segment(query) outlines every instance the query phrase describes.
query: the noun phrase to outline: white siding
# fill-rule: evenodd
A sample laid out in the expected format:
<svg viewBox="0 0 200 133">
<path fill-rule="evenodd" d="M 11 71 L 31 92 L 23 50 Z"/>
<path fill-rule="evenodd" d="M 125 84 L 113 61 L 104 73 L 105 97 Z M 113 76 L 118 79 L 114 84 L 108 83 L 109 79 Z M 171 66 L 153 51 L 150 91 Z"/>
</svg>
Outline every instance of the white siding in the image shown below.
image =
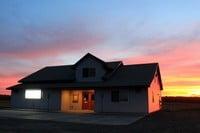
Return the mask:
<svg viewBox="0 0 200 133">
<path fill-rule="evenodd" d="M 17 108 L 34 109 L 38 109 L 47 110 L 56 111 L 60 110 L 60 92 L 59 90 L 41 89 L 42 91 L 42 98 L 40 99 L 25 99 L 25 89 L 19 89 L 15 91 L 13 90 L 12 89 L 11 100 L 11 105 L 13 108 Z M 27 89 L 29 89 L 28 87 Z"/>
<path fill-rule="evenodd" d="M 161 93 L 160 86 L 158 78 L 158 76 L 154 76 L 154 78 L 149 88 L 148 89 L 148 111 L 149 113 L 154 112 L 160 110 L 161 106 L 160 107 L 161 97 Z"/>
<path fill-rule="evenodd" d="M 114 89 L 99 89 L 95 90 L 95 112 L 116 112 L 133 113 L 146 113 L 148 112 L 147 103 L 147 93 L 146 89 L 141 89 L 138 91 L 134 91 L 136 90 L 132 88 L 128 89 L 122 88 L 125 89 L 128 94 L 129 99 L 128 102 L 112 102 L 111 99 L 111 91 Z"/>
</svg>

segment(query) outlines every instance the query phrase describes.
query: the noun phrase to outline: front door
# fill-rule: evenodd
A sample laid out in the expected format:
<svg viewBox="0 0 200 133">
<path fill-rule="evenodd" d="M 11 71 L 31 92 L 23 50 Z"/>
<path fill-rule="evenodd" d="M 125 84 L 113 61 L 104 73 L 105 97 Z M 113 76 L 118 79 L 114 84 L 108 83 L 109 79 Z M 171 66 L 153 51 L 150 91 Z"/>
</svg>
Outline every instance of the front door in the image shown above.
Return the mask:
<svg viewBox="0 0 200 133">
<path fill-rule="evenodd" d="M 94 92 L 82 92 L 82 97 L 83 95 L 82 100 L 82 109 L 85 110 L 93 110 L 94 108 Z"/>
</svg>

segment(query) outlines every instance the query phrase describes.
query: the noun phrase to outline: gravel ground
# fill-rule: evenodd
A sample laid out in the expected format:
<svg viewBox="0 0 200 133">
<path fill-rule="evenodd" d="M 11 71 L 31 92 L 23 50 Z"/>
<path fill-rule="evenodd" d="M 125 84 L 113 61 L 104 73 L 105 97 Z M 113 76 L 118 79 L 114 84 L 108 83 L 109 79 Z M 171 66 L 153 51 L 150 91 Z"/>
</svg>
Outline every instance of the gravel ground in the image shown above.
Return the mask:
<svg viewBox="0 0 200 133">
<path fill-rule="evenodd" d="M 0 118 L 0 133 L 14 133 L 18 132 L 21 133 L 25 132 L 32 133 L 32 132 L 43 133 L 47 132 L 50 133 L 56 133 L 54 132 L 61 133 L 59 132 L 68 133 L 129 133 L 133 132 L 138 133 L 200 133 L 200 110 L 183 110 L 181 111 L 160 111 L 152 114 L 130 125 L 124 126 L 108 126 L 100 125 L 82 124 L 66 123 L 62 122 L 42 121 L 34 120 L 14 119 L 3 117 Z"/>
</svg>

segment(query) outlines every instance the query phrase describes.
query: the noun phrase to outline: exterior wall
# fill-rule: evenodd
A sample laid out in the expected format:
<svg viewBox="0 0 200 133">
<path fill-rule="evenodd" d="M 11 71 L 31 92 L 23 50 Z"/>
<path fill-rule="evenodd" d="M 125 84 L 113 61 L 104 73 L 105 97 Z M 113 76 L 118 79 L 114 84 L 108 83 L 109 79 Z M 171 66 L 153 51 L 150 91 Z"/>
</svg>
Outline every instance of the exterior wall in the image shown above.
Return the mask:
<svg viewBox="0 0 200 133">
<path fill-rule="evenodd" d="M 77 112 L 79 111 L 83 111 L 82 107 L 83 101 L 82 102 L 83 98 L 83 92 L 93 92 L 94 94 L 94 90 L 64 90 L 66 89 L 62 90 L 61 95 L 61 111 L 64 112 L 73 112 L 73 111 Z M 73 102 L 73 94 L 79 95 L 78 96 L 78 102 Z"/>
<path fill-rule="evenodd" d="M 68 90 L 62 90 L 61 93 L 61 111 L 63 111 L 64 112 L 69 110 L 70 108 L 69 109 L 70 105 L 70 101 L 69 103 L 70 95 Z"/>
<path fill-rule="evenodd" d="M 74 111 L 78 110 L 82 110 L 82 91 L 80 90 L 68 91 L 70 90 L 62 90 L 61 95 L 61 111 L 65 112 L 67 111 L 74 110 Z M 73 93 L 76 94 L 78 94 L 78 102 L 76 103 L 73 102 Z"/>
<path fill-rule="evenodd" d="M 60 90 L 59 90 L 41 89 L 42 93 L 42 95 L 41 99 L 25 99 L 25 89 L 20 89 L 13 91 L 12 89 L 11 100 L 11 106 L 14 108 L 32 109 L 37 109 L 53 111 L 59 111 L 60 109 Z"/>
<path fill-rule="evenodd" d="M 147 100 L 147 89 L 140 89 L 136 90 L 132 88 L 128 89 L 123 88 L 128 94 L 128 102 L 112 102 L 111 99 L 111 91 L 114 89 L 99 89 L 95 90 L 95 112 L 116 112 L 133 113 L 145 113 L 145 115 L 148 111 Z"/>
<path fill-rule="evenodd" d="M 52 89 L 50 90 L 48 90 L 49 98 L 49 107 L 48 107 L 50 111 L 60 111 L 61 101 L 61 97 L 60 99 L 61 95 L 60 97 L 61 93 L 61 91 L 60 90 Z"/>
<path fill-rule="evenodd" d="M 95 81 L 102 81 L 102 77 L 104 76 L 105 72 L 106 72 L 101 63 L 95 60 L 96 59 L 89 58 L 87 58 L 85 59 L 79 63 L 76 69 L 76 80 L 79 81 L 90 81 L 88 82 Z M 82 69 L 85 67 L 91 67 L 96 68 L 96 77 L 83 78 L 82 75 Z"/>
<path fill-rule="evenodd" d="M 161 102 L 161 93 L 160 86 L 158 78 L 158 76 L 154 76 L 154 78 L 149 88 L 148 89 L 148 111 L 149 113 L 157 111 L 161 109 L 161 104 L 160 106 Z"/>
</svg>

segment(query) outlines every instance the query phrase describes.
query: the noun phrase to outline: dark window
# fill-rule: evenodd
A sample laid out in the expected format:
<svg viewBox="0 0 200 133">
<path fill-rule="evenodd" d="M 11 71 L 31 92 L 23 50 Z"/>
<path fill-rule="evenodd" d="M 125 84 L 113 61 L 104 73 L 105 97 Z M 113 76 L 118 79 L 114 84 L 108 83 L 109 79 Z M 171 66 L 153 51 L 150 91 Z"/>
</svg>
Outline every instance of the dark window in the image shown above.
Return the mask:
<svg viewBox="0 0 200 133">
<path fill-rule="evenodd" d="M 117 90 L 115 90 L 111 92 L 111 101 L 114 102 L 119 102 L 119 91 Z"/>
<path fill-rule="evenodd" d="M 82 72 L 82 76 L 85 78 L 90 77 L 95 77 L 96 73 L 95 68 L 83 68 Z"/>
<path fill-rule="evenodd" d="M 121 99 L 118 99 L 122 102 L 127 102 L 128 100 L 128 95 L 127 91 L 122 91 L 124 90 L 120 91 L 119 98 Z"/>
<path fill-rule="evenodd" d="M 124 90 L 119 90 L 121 91 L 117 90 L 113 90 L 112 92 L 111 90 L 111 101 L 114 102 L 128 102 L 128 93 L 129 95 L 128 91 Z"/>
</svg>

